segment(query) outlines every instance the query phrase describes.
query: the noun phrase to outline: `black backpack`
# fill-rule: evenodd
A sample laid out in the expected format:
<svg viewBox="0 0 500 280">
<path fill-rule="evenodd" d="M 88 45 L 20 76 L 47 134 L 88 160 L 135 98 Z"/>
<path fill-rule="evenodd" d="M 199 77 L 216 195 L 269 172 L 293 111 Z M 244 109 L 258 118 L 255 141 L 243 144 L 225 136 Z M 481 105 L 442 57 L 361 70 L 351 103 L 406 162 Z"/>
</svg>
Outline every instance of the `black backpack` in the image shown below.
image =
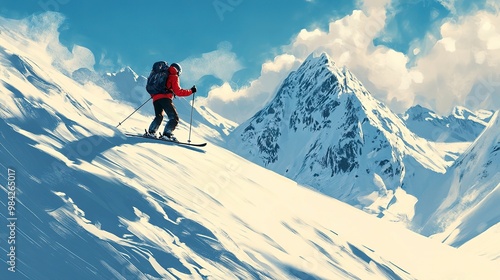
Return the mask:
<svg viewBox="0 0 500 280">
<path fill-rule="evenodd" d="M 166 88 L 166 82 L 169 75 L 168 70 L 168 66 L 167 62 L 163 61 L 159 61 L 154 63 L 151 71 L 149 76 L 147 80 L 146 89 L 149 94 L 167 93 L 171 91 Z"/>
</svg>

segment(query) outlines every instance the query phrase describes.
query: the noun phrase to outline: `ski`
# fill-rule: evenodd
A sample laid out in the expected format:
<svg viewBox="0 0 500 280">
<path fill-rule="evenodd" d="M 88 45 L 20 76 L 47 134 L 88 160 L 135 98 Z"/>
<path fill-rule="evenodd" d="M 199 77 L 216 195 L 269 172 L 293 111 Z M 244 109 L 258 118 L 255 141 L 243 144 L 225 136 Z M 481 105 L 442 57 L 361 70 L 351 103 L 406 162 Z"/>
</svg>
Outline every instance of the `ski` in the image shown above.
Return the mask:
<svg viewBox="0 0 500 280">
<path fill-rule="evenodd" d="M 181 145 L 199 147 L 203 147 L 207 145 L 207 143 L 195 143 L 176 141 L 159 138 L 153 137 L 149 137 L 142 135 L 137 134 L 125 133 L 126 136 L 131 137 L 137 137 L 142 138 L 149 139 L 166 142 Z"/>
</svg>

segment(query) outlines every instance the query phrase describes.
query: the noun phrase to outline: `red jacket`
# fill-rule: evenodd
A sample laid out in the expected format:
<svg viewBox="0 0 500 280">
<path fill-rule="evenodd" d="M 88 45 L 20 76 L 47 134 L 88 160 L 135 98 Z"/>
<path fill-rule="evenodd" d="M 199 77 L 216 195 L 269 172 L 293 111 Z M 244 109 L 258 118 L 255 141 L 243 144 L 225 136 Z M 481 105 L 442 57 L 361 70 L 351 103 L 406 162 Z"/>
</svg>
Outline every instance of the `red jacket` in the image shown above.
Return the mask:
<svg viewBox="0 0 500 280">
<path fill-rule="evenodd" d="M 153 101 L 153 102 L 160 99 L 166 98 L 173 99 L 174 94 L 173 94 L 174 92 L 176 96 L 188 96 L 192 94 L 192 91 L 189 89 L 182 89 L 180 86 L 178 73 L 176 68 L 172 67 L 168 68 L 169 73 L 169 77 L 167 78 L 166 85 L 167 89 L 170 89 L 173 93 L 161 93 L 152 95 Z"/>
</svg>

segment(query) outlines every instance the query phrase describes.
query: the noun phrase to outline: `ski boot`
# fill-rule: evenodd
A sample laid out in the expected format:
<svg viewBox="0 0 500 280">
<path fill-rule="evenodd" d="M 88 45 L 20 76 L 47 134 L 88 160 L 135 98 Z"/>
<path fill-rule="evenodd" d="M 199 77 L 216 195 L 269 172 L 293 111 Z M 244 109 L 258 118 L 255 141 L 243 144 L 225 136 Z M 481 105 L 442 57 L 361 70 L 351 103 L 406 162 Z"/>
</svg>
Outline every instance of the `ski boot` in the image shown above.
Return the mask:
<svg viewBox="0 0 500 280">
<path fill-rule="evenodd" d="M 166 131 L 168 132 L 164 132 L 164 133 L 161 137 L 161 139 L 174 142 L 178 142 L 177 138 L 171 133 L 173 132 Z"/>
<path fill-rule="evenodd" d="M 145 129 L 145 134 L 144 132 L 143 137 L 148 138 L 156 138 L 156 136 L 154 132 L 150 132 L 146 130 Z"/>
</svg>

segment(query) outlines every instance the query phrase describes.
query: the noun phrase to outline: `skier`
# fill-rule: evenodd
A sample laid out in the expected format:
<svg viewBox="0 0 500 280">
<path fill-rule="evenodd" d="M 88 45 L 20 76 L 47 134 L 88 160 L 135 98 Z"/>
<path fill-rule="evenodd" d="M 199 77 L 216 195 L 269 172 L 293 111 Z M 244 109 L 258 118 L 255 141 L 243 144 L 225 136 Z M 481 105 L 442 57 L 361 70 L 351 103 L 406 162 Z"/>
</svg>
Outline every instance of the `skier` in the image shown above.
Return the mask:
<svg viewBox="0 0 500 280">
<path fill-rule="evenodd" d="M 179 120 L 178 114 L 173 103 L 174 96 L 185 97 L 195 93 L 197 89 L 195 85 L 190 89 L 181 89 L 179 81 L 179 77 L 182 71 L 181 66 L 177 63 L 172 63 L 168 69 L 169 75 L 166 81 L 166 93 L 151 94 L 153 101 L 155 117 L 144 136 L 149 137 L 154 137 L 163 119 L 163 110 L 167 114 L 168 120 L 161 138 L 172 141 L 177 141 L 172 132 L 173 132 L 178 124 Z"/>
</svg>

